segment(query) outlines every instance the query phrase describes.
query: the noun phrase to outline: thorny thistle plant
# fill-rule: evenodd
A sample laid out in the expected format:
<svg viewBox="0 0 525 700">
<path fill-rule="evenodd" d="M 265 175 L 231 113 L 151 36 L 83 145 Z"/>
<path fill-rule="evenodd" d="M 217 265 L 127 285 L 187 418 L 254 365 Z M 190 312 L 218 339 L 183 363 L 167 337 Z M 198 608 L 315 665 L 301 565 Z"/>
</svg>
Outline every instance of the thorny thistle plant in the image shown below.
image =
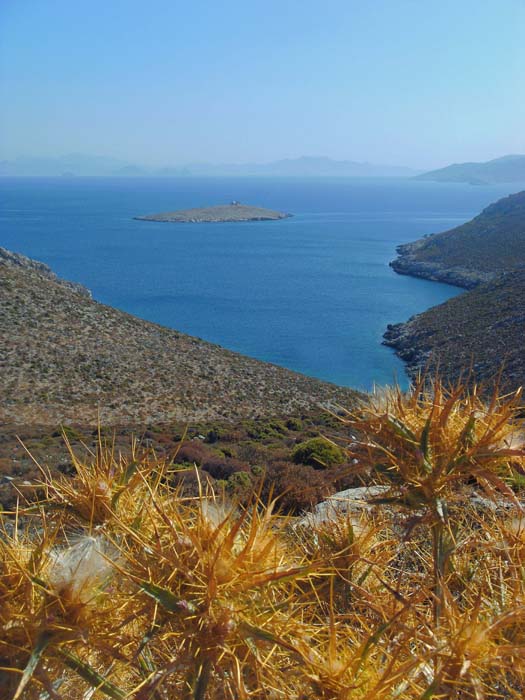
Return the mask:
<svg viewBox="0 0 525 700">
<path fill-rule="evenodd" d="M 348 454 L 368 483 L 383 484 L 388 492 L 360 515 L 333 512 L 323 522 L 313 518 L 299 527 L 254 494 L 249 504 L 232 503 L 207 485 L 196 498 L 171 485 L 171 464 L 133 448 L 128 458 L 101 441 L 97 451 L 71 456 L 77 476 L 55 480 L 46 473 L 46 499 L 0 517 L 0 699 L 5 700 L 262 700 L 438 700 L 517 700 L 525 694 L 525 532 L 519 476 L 524 468 L 518 395 L 491 398 L 487 404 L 479 393 L 458 386 L 447 392 L 438 380 L 430 392 L 421 382 L 405 395 L 395 389 L 350 417 L 355 438 Z M 485 494 L 482 506 L 471 498 L 474 490 Z"/>
<path fill-rule="evenodd" d="M 271 506 L 265 507 L 255 502 L 247 508 L 227 506 L 211 493 L 196 500 L 166 498 L 160 492 L 151 500 L 151 516 L 158 519 L 154 543 L 144 540 L 140 532 L 130 532 L 122 551 L 127 561 L 121 575 L 129 577 L 151 601 L 142 612 L 155 624 L 155 634 L 162 643 L 164 659 L 143 685 L 149 692 L 162 681 L 173 684 L 182 694 L 204 694 L 213 675 L 227 686 L 235 676 L 236 692 L 248 693 L 248 686 L 258 683 L 246 660 L 251 658 L 256 668 L 260 643 L 290 650 L 292 645 L 288 640 L 291 624 L 284 604 L 291 599 L 297 579 L 308 576 L 308 568 L 300 555 L 285 547 L 282 532 L 285 522 L 273 514 Z M 167 653 L 167 639 L 176 642 L 176 653 Z M 187 661 L 184 677 L 180 673 L 181 657 Z M 264 665 L 260 665 L 259 673 L 263 673 Z M 239 669 L 241 659 L 245 668 Z"/>
<path fill-rule="evenodd" d="M 0 655 L 6 687 L 16 687 L 12 699 L 38 697 L 40 693 L 53 687 L 51 677 L 57 675 L 61 667 L 74 666 L 81 676 L 96 678 L 108 689 L 112 686 L 99 675 L 92 664 L 100 662 L 107 655 L 116 661 L 122 657 L 122 649 L 130 635 L 121 632 L 126 623 L 122 613 L 126 605 L 119 606 L 112 566 L 107 555 L 110 549 L 101 537 L 80 535 L 74 543 L 69 542 L 60 529 L 49 529 L 45 518 L 36 529 L 27 521 L 25 527 L 33 532 L 19 532 L 16 526 L 13 534 L 9 536 L 4 519 L 3 535 L 0 539 L 0 584 L 2 601 Z"/>
<path fill-rule="evenodd" d="M 82 459 L 76 454 L 65 432 L 63 436 L 74 471 L 74 477 L 52 478 L 48 470 L 37 463 L 44 476 L 43 484 L 46 495 L 45 505 L 49 511 L 60 510 L 62 515 L 81 527 L 87 527 L 91 531 L 98 528 L 115 516 L 131 524 L 140 514 L 140 510 L 146 485 L 154 489 L 175 470 L 172 463 L 157 458 L 154 452 L 142 450 L 136 440 L 132 440 L 130 454 L 125 456 L 116 452 L 114 443 L 100 435 L 95 452 L 86 446 Z"/>
<path fill-rule="evenodd" d="M 457 545 L 454 522 L 449 516 L 450 507 L 467 485 L 476 484 L 491 498 L 504 497 L 520 507 L 511 486 L 513 466 L 524 464 L 525 452 L 513 446 L 522 430 L 517 421 L 520 408 L 521 391 L 501 399 L 495 389 L 490 401 L 486 403 L 476 387 L 470 390 L 461 384 L 447 391 L 438 377 L 429 389 L 425 387 L 426 378 L 422 377 L 407 394 L 395 389 L 382 395 L 378 402 L 372 399 L 361 415 L 351 422 L 366 437 L 355 454 L 357 459 L 365 459 L 376 482 L 390 485 L 391 493 L 384 498 L 376 499 L 377 503 L 396 504 L 415 513 L 412 523 L 425 522 L 432 533 L 435 607 L 435 623 L 439 622 L 443 603 L 442 586 L 447 574 L 449 561 Z"/>
</svg>

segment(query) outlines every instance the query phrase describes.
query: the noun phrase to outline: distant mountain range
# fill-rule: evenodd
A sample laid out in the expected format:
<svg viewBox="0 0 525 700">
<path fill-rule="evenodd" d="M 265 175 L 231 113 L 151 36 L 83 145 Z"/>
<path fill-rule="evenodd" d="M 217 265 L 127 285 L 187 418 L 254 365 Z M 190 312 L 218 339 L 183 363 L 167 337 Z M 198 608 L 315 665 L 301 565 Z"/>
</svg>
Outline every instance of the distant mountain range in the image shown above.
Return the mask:
<svg viewBox="0 0 525 700">
<path fill-rule="evenodd" d="M 508 155 L 486 162 L 470 162 L 458 164 L 453 164 L 443 168 L 417 175 L 415 179 L 440 182 L 464 182 L 472 184 L 491 184 L 515 182 L 525 182 L 525 155 Z"/>
<path fill-rule="evenodd" d="M 5 176 L 63 176 L 86 175 L 92 176 L 101 175 L 139 175 L 144 174 L 141 168 L 129 164 L 124 161 L 103 156 L 92 156 L 80 154 L 70 154 L 54 158 L 38 157 L 22 157 L 15 160 L 0 160 L 0 175 Z"/>
<path fill-rule="evenodd" d="M 305 177 L 327 177 L 331 176 L 350 177 L 410 177 L 416 175 L 419 171 L 407 167 L 370 164 L 345 160 L 335 160 L 325 157 L 302 157 L 294 159 L 285 159 L 267 163 L 225 164 L 196 163 L 158 168 L 151 168 L 108 157 L 76 154 L 52 158 L 37 158 L 27 157 L 0 161 L 0 176 L 117 176 L 124 177 L 143 176 L 176 176 L 180 177 L 203 176 L 234 176 L 238 177 L 253 176 L 278 177 L 290 176 Z"/>
<path fill-rule="evenodd" d="M 244 164 L 222 164 L 218 165 L 202 164 L 190 164 L 184 168 L 185 174 L 196 175 L 263 176 L 333 176 L 356 177 L 408 177 L 413 176 L 418 172 L 407 167 L 382 165 L 344 160 L 334 160 L 327 157 L 305 157 L 293 159 L 285 159 L 263 164 L 254 163 Z"/>
</svg>

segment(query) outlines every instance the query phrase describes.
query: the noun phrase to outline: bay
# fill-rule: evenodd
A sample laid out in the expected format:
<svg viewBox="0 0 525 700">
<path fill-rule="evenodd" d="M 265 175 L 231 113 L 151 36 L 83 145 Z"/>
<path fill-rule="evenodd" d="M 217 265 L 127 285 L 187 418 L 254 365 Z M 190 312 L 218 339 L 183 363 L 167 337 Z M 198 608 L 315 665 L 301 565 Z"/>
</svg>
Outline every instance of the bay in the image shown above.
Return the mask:
<svg viewBox="0 0 525 700">
<path fill-rule="evenodd" d="M 421 182 L 402 178 L 368 179 L 113 178 L 0 178 L 0 245 L 49 264 L 59 276 L 87 285 L 97 300 L 140 317 L 219 344 L 227 348 L 322 379 L 365 390 L 397 380 L 406 387 L 403 364 L 380 342 L 387 324 L 402 321 L 462 291 L 451 286 L 397 275 L 388 266 L 397 245 L 430 233 L 446 230 L 471 218 L 489 203 L 520 188 L 512 185 L 482 186 Z M 135 221 L 133 216 L 177 209 L 227 203 L 231 200 L 291 212 L 295 216 L 281 221 L 240 223 L 176 224 Z"/>
</svg>

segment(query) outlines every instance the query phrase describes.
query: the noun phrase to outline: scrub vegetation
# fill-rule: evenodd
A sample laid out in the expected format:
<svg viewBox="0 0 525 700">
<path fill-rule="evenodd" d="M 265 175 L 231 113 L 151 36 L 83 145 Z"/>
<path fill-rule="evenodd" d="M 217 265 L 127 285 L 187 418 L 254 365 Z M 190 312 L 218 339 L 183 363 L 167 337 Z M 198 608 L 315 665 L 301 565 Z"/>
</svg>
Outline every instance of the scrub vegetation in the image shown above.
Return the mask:
<svg viewBox="0 0 525 700">
<path fill-rule="evenodd" d="M 376 396 L 339 419 L 347 438 L 345 464 L 363 484 L 384 486 L 370 507 L 312 522 L 280 513 L 277 486 L 272 496 L 263 495 L 264 477 L 238 499 L 191 464 L 189 452 L 181 463 L 134 444 L 126 457 L 101 436 L 94 449 L 70 449 L 71 475 L 52 476 L 42 463 L 42 484 L 37 501 L 24 502 L 2 515 L 0 542 L 0 694 L 12 700 L 108 698 L 137 700 L 294 699 L 353 700 L 455 698 L 521 698 L 525 689 L 525 528 L 522 499 L 525 453 L 522 448 L 521 395 L 494 396 L 487 401 L 474 390 L 417 384 L 407 395 L 395 390 Z M 196 477 L 196 493 L 184 492 L 183 474 Z M 180 449 L 197 446 L 182 440 Z"/>
<path fill-rule="evenodd" d="M 45 265 L 0 249 L 0 392 L 0 424 L 53 425 L 72 422 L 94 426 L 100 421 L 107 425 L 133 426 L 171 421 L 228 420 L 292 415 L 298 411 L 337 404 L 350 405 L 360 393 L 229 351 L 217 345 L 140 319 L 95 301 L 83 290 L 56 277 Z"/>
</svg>

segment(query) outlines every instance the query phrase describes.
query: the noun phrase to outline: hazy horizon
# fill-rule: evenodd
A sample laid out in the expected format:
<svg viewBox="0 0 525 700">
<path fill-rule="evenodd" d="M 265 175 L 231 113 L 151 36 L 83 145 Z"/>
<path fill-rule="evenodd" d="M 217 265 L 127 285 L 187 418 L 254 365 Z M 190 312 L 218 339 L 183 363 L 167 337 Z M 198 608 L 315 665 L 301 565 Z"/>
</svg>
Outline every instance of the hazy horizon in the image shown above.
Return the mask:
<svg viewBox="0 0 525 700">
<path fill-rule="evenodd" d="M 81 3 L 4 0 L 0 8 L 0 158 L 55 157 L 76 153 L 113 158 L 151 168 L 202 163 L 219 164 L 264 163 L 307 156 L 428 170 L 459 162 L 489 160 L 505 155 L 525 152 L 523 76 L 525 69 L 525 4 L 519 1 L 430 0 L 426 3 L 380 0 L 367 5 L 351 0 L 336 0 L 323 4 L 297 0 L 244 3 L 233 0 L 218 4 L 197 0 L 190 5 L 178 1 L 154 0 L 146 5 L 139 0 Z"/>
<path fill-rule="evenodd" d="M 182 168 L 196 166 L 209 166 L 213 167 L 230 166 L 269 166 L 277 163 L 294 162 L 325 161 L 336 164 L 341 163 L 349 163 L 357 165 L 404 169 L 414 172 L 422 172 L 425 168 L 414 168 L 398 163 L 380 163 L 367 160 L 343 159 L 330 158 L 321 154 L 303 154 L 295 158 L 278 158 L 269 160 L 251 161 L 232 160 L 228 161 L 212 161 L 203 159 L 184 162 L 165 162 L 147 165 L 132 157 L 126 159 L 99 153 L 88 153 L 79 151 L 75 152 L 45 155 L 37 154 L 26 155 L 8 159 L 3 157 L 0 151 L 0 162 L 37 161 L 61 161 L 76 160 L 97 161 L 110 163 L 114 162 L 116 166 L 135 166 L 154 171 L 166 168 Z"/>
</svg>

